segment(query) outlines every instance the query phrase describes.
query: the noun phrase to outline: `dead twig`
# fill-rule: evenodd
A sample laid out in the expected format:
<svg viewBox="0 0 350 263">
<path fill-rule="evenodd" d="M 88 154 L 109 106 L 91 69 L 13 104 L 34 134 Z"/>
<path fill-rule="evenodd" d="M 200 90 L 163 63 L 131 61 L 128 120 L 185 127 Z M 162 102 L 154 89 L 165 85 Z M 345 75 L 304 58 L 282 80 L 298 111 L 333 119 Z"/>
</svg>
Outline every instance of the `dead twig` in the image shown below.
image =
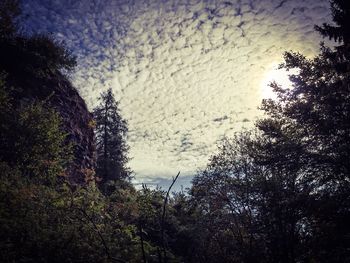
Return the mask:
<svg viewBox="0 0 350 263">
<path fill-rule="evenodd" d="M 162 246 L 164 257 L 164 262 L 167 262 L 166 248 L 165 244 L 164 235 L 164 226 L 166 211 L 166 206 L 169 196 L 171 189 L 175 183 L 178 178 L 180 174 L 180 172 L 179 171 L 175 178 L 173 178 L 173 180 L 167 191 L 165 199 L 164 198 L 163 209 L 161 221 L 161 230 Z"/>
</svg>

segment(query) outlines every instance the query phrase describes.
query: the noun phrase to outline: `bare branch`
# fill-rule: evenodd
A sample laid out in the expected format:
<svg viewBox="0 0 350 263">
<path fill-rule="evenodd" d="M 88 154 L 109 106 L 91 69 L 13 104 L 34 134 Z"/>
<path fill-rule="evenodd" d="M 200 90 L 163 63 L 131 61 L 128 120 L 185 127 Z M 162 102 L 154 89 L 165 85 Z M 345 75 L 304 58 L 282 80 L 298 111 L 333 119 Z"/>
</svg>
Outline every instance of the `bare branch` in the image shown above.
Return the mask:
<svg viewBox="0 0 350 263">
<path fill-rule="evenodd" d="M 164 262 L 167 262 L 166 250 L 165 246 L 164 235 L 164 226 L 166 211 L 166 206 L 169 196 L 171 189 L 175 183 L 180 174 L 180 172 L 179 171 L 175 178 L 173 178 L 173 180 L 167 191 L 166 196 L 164 200 L 163 206 L 163 210 L 161 222 L 161 231 L 162 245 L 164 257 Z"/>
</svg>

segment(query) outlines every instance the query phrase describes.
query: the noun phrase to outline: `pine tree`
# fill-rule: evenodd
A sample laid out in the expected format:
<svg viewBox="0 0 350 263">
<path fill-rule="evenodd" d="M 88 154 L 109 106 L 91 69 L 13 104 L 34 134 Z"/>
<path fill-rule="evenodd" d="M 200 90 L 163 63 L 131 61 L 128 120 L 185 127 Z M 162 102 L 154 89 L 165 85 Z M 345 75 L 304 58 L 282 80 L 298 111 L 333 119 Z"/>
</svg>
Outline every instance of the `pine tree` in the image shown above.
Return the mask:
<svg viewBox="0 0 350 263">
<path fill-rule="evenodd" d="M 277 100 L 264 100 L 261 108 L 267 115 L 256 123 L 258 135 L 247 140 L 239 140 L 230 145 L 223 147 L 219 154 L 214 156 L 206 169 L 194 178 L 192 190 L 193 196 L 204 212 L 198 221 L 206 227 L 200 233 L 208 233 L 211 246 L 215 247 L 214 251 L 224 248 L 228 251 L 217 255 L 211 253 L 206 257 L 216 259 L 222 254 L 226 253 L 233 258 L 230 262 L 255 262 L 248 259 L 236 260 L 241 257 L 240 251 L 247 251 L 247 248 L 227 247 L 235 242 L 239 245 L 248 245 L 256 255 L 252 259 L 262 262 L 350 262 L 350 228 L 348 223 L 350 219 L 350 77 L 349 35 L 350 5 L 348 0 L 335 0 L 331 2 L 334 23 L 315 28 L 324 36 L 336 41 L 336 48 L 330 48 L 322 44 L 320 54 L 311 60 L 299 53 L 293 52 L 284 53 L 285 63 L 281 66 L 287 70 L 297 69 L 299 73 L 291 75 L 292 88 L 285 88 L 273 82 L 272 86 L 277 94 Z M 220 243 L 231 230 L 240 234 L 231 238 L 230 242 Z M 239 217 L 247 206 L 249 217 Z M 249 206 L 244 203 L 246 195 Z M 224 224 L 219 221 L 224 219 L 228 221 Z M 251 161 L 246 163 L 244 157 Z M 239 209 L 231 211 L 231 207 Z"/>
<path fill-rule="evenodd" d="M 95 131 L 97 150 L 97 176 L 102 179 L 102 184 L 106 184 L 108 181 L 125 180 L 130 178 L 130 172 L 126 165 L 128 158 L 127 156 L 128 148 L 126 141 L 126 137 L 128 130 L 126 121 L 122 118 L 118 107 L 118 103 L 114 98 L 111 88 L 108 91 L 101 94 L 100 100 L 100 104 L 94 109 L 93 113 L 95 121 Z"/>
<path fill-rule="evenodd" d="M 325 23 L 321 26 L 323 27 L 317 26 L 315 27 L 317 31 L 319 31 L 323 37 L 327 37 L 331 40 L 337 41 L 340 45 L 336 48 L 337 52 L 341 53 L 349 59 L 349 54 L 345 51 L 350 49 L 350 30 L 348 26 L 350 22 L 350 2 L 346 0 L 332 0 L 331 3 L 331 8 L 333 19 L 334 24 L 332 25 Z"/>
<path fill-rule="evenodd" d="M 305 181 L 304 189 L 310 188 L 307 205 L 303 207 L 304 213 L 307 217 L 307 224 L 310 229 L 307 232 L 310 252 L 316 262 L 350 262 L 349 248 L 350 240 L 350 229 L 348 223 L 350 219 L 350 121 L 350 75 L 349 36 L 350 6 L 349 1 L 341 0 L 331 1 L 333 24 L 325 24 L 321 27 L 315 27 L 322 35 L 336 41 L 335 49 L 321 45 L 321 53 L 313 59 L 308 59 L 301 54 L 292 52 L 285 53 L 285 62 L 283 66 L 286 70 L 298 69 L 300 73 L 290 76 L 293 85 L 293 89 L 286 89 L 273 84 L 279 98 L 279 101 L 265 101 L 262 107 L 270 117 L 258 123 L 258 128 L 263 131 L 265 136 L 276 139 L 273 135 L 288 131 L 293 131 L 293 141 L 299 142 L 299 149 L 298 159 L 292 158 L 292 155 L 285 155 L 290 159 L 296 160 L 300 168 L 300 175 L 296 181 Z M 278 123 L 278 128 L 273 127 L 270 123 Z"/>
</svg>

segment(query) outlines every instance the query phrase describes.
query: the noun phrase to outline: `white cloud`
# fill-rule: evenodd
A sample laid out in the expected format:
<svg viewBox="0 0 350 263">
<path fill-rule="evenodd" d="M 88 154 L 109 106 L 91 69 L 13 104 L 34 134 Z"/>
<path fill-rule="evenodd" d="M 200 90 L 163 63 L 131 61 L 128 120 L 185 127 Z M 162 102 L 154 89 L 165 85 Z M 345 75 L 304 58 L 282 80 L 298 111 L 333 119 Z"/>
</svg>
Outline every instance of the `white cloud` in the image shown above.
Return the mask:
<svg viewBox="0 0 350 263">
<path fill-rule="evenodd" d="M 310 56 L 317 53 L 319 38 L 313 27 L 330 19 L 328 0 L 315 1 L 289 0 L 196 1 L 192 0 L 182 1 L 123 1 L 119 0 L 111 1 L 70 0 L 50 1 L 29 0 L 23 2 L 25 12 L 29 14 L 28 28 L 52 32 L 77 54 L 79 66 L 72 79 L 90 107 L 94 106 L 100 92 L 112 86 L 119 100 L 123 116 L 128 120 L 130 129 L 129 140 L 132 160 L 130 164 L 137 174 L 138 179 L 171 175 L 180 170 L 187 174 L 205 165 L 209 157 L 216 149 L 216 141 L 245 127 L 250 127 L 258 115 L 257 107 L 260 103 L 261 85 L 272 63 L 280 62 L 284 51 L 293 49 Z"/>
</svg>

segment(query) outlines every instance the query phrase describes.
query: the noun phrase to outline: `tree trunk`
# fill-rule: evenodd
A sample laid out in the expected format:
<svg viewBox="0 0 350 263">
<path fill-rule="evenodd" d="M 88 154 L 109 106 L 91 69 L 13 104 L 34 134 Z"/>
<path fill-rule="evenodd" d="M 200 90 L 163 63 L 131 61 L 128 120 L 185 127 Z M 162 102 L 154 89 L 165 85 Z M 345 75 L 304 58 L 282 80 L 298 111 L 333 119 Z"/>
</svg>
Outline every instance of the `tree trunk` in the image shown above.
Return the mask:
<svg viewBox="0 0 350 263">
<path fill-rule="evenodd" d="M 107 159 L 108 155 L 107 148 L 108 141 L 107 134 L 108 116 L 108 105 L 106 100 L 105 104 L 104 129 L 104 136 L 103 134 L 104 144 L 103 146 L 104 150 L 104 172 L 103 170 L 104 181 L 107 180 L 107 175 L 108 177 L 107 170 Z"/>
</svg>

